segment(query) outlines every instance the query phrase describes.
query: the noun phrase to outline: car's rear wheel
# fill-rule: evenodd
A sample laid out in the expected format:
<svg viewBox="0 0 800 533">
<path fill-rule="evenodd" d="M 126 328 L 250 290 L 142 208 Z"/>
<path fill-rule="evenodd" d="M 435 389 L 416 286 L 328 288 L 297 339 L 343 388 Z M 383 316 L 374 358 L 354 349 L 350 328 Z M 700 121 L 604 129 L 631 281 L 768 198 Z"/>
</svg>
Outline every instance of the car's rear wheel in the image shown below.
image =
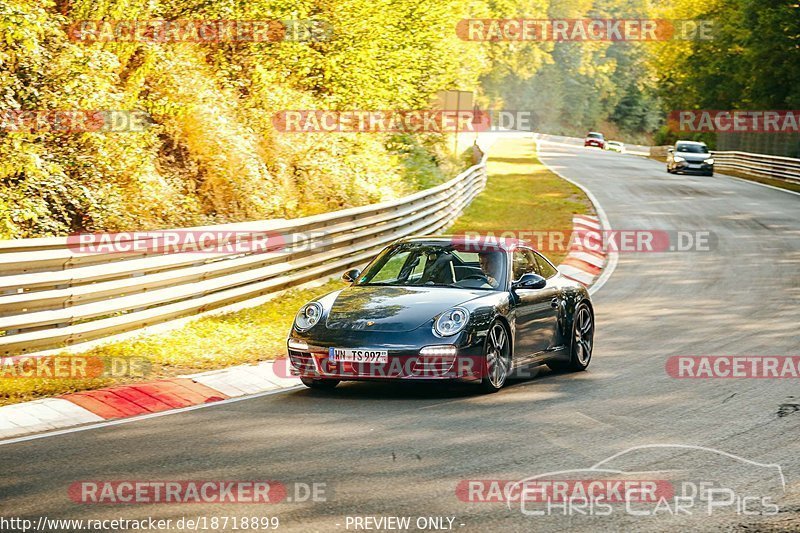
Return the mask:
<svg viewBox="0 0 800 533">
<path fill-rule="evenodd" d="M 307 387 L 312 389 L 321 390 L 329 390 L 335 388 L 340 382 L 339 380 L 331 379 L 323 379 L 301 378 L 302 383 Z"/>
<path fill-rule="evenodd" d="M 547 362 L 548 367 L 557 372 L 578 371 L 582 371 L 587 368 L 591 360 L 593 347 L 594 325 L 594 317 L 591 309 L 587 304 L 583 303 L 578 306 L 575 313 L 572 330 L 572 340 L 569 361 L 552 360 Z"/>
<path fill-rule="evenodd" d="M 484 392 L 491 393 L 499 391 L 505 383 L 511 369 L 511 356 L 510 339 L 507 330 L 501 322 L 496 320 L 491 326 L 487 335 L 485 344 L 484 353 L 485 353 L 483 374 L 481 385 Z"/>
</svg>

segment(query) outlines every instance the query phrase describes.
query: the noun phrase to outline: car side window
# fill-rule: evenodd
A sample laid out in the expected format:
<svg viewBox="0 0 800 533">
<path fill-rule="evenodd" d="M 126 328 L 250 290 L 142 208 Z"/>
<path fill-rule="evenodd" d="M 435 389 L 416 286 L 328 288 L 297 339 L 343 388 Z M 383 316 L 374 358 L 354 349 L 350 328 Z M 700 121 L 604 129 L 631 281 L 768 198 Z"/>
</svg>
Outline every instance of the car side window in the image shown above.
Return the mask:
<svg viewBox="0 0 800 533">
<path fill-rule="evenodd" d="M 536 259 L 539 269 L 539 274 L 543 277 L 547 279 L 551 278 L 557 274 L 557 269 L 550 264 L 544 257 L 537 253 L 535 253 Z"/>
<path fill-rule="evenodd" d="M 512 259 L 513 267 L 513 278 L 515 281 L 521 278 L 525 274 L 532 273 L 539 274 L 539 269 L 533 251 L 521 248 L 514 250 Z"/>
</svg>

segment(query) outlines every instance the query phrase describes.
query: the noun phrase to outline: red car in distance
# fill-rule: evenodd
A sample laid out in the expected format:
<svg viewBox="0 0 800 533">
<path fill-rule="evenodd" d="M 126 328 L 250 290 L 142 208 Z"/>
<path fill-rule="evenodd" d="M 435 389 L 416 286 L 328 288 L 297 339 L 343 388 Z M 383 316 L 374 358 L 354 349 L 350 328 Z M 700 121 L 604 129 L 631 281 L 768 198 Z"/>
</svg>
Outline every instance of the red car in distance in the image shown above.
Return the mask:
<svg viewBox="0 0 800 533">
<path fill-rule="evenodd" d="M 605 143 L 604 134 L 597 132 L 589 132 L 586 137 L 584 141 L 584 147 L 589 147 L 593 146 L 601 149 L 605 149 Z"/>
</svg>

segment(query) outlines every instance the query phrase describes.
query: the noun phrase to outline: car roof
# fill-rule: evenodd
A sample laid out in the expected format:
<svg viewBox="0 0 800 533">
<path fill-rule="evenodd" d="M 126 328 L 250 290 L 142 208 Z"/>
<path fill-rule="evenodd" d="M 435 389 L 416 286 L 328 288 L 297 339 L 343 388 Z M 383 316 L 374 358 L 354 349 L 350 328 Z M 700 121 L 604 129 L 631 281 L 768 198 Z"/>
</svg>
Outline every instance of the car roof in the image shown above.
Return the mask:
<svg viewBox="0 0 800 533">
<path fill-rule="evenodd" d="M 490 236 L 488 236 L 482 241 L 480 235 L 474 238 L 470 236 L 461 234 L 462 235 L 420 235 L 405 237 L 392 244 L 408 242 L 430 244 L 464 244 L 485 245 L 499 248 L 508 251 L 512 251 L 516 248 L 522 246 L 536 250 L 529 242 L 520 239 Z"/>
<path fill-rule="evenodd" d="M 706 146 L 706 143 L 702 142 L 686 140 L 679 140 L 675 143 L 678 144 L 698 145 Z"/>
</svg>

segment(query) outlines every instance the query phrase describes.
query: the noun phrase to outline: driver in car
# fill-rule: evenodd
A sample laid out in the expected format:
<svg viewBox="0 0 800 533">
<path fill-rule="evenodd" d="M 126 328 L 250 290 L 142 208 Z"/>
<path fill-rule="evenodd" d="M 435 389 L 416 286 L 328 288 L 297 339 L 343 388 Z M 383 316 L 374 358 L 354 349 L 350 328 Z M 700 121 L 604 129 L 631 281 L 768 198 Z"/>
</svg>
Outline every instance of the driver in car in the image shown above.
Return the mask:
<svg viewBox="0 0 800 533">
<path fill-rule="evenodd" d="M 502 256 L 499 252 L 482 252 L 478 254 L 479 265 L 492 289 L 500 287 L 500 282 L 498 279 L 501 275 L 503 269 L 501 264 Z"/>
</svg>

